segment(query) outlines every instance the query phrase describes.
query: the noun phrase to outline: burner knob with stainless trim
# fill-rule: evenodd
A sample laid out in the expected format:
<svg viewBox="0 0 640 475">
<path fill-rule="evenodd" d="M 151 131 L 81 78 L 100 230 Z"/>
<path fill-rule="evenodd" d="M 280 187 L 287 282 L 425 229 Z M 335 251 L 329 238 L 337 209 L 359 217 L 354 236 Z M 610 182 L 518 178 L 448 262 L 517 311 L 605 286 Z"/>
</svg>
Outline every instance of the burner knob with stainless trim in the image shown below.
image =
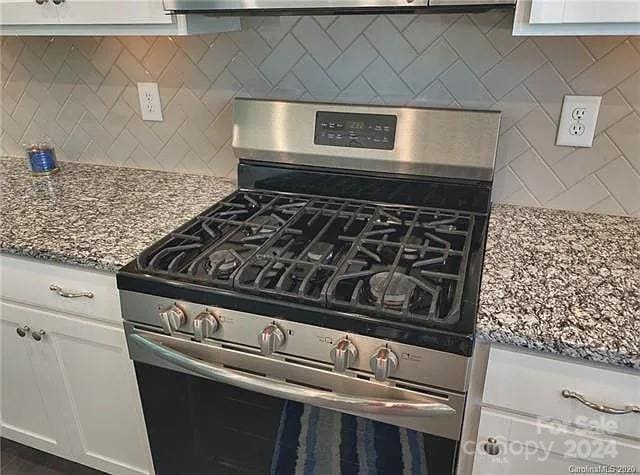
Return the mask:
<svg viewBox="0 0 640 475">
<path fill-rule="evenodd" d="M 169 306 L 159 312 L 160 321 L 162 325 L 164 332 L 170 335 L 175 331 L 177 331 L 182 325 L 186 323 L 186 317 L 185 313 L 178 305 L 174 304 L 174 305 Z"/>
<path fill-rule="evenodd" d="M 209 338 L 218 330 L 219 326 L 218 318 L 210 311 L 206 310 L 196 316 L 193 322 L 194 335 L 193 339 L 201 343 L 204 339 Z"/>
<path fill-rule="evenodd" d="M 387 347 L 380 347 L 370 359 L 370 366 L 374 374 L 375 379 L 379 381 L 385 381 L 398 366 L 399 362 L 398 358 L 394 352 Z"/>
<path fill-rule="evenodd" d="M 269 324 L 258 336 L 258 340 L 261 352 L 265 355 L 270 355 L 282 347 L 285 342 L 285 336 L 282 330 L 274 324 Z"/>
<path fill-rule="evenodd" d="M 344 372 L 356 361 L 358 354 L 356 346 L 347 338 L 343 338 L 331 349 L 330 356 L 334 364 L 334 370 L 337 372 Z"/>
</svg>

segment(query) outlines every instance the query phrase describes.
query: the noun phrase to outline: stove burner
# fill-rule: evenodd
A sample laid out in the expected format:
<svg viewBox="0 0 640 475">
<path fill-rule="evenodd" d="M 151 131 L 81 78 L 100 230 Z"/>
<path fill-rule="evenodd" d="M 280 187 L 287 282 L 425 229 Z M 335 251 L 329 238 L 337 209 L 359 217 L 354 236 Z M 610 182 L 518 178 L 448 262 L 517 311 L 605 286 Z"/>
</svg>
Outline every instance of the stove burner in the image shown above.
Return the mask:
<svg viewBox="0 0 640 475">
<path fill-rule="evenodd" d="M 262 191 L 239 191 L 221 201 L 172 233 L 158 245 L 145 250 L 137 259 L 139 269 L 163 276 L 179 276 L 198 283 L 281 299 L 388 319 L 398 319 L 422 325 L 453 325 L 459 320 L 463 287 L 475 217 L 462 211 L 404 206 L 389 206 L 363 201 L 329 197 L 281 194 Z"/>
<path fill-rule="evenodd" d="M 324 262 L 330 260 L 333 256 L 333 250 L 334 246 L 332 244 L 324 242 L 317 242 L 307 253 L 308 259 L 313 262 Z"/>
<path fill-rule="evenodd" d="M 416 285 L 411 281 L 409 277 L 403 274 L 395 273 L 392 276 L 386 292 L 382 295 L 384 291 L 384 287 L 389 277 L 389 272 L 384 271 L 373 275 L 369 280 L 369 289 L 371 296 L 377 303 L 382 297 L 382 302 L 385 307 L 396 308 L 401 308 L 406 300 L 412 298 Z"/>
<path fill-rule="evenodd" d="M 208 257 L 208 272 L 211 274 L 216 274 L 219 276 L 225 276 L 230 274 L 241 264 L 241 260 L 237 253 L 231 250 L 226 249 L 222 250 L 218 250 L 212 253 Z"/>
<path fill-rule="evenodd" d="M 250 222 L 250 226 L 251 230 L 254 234 L 272 234 L 275 228 L 280 226 L 281 222 L 277 220 L 275 216 L 262 215 L 256 217 Z"/>
</svg>

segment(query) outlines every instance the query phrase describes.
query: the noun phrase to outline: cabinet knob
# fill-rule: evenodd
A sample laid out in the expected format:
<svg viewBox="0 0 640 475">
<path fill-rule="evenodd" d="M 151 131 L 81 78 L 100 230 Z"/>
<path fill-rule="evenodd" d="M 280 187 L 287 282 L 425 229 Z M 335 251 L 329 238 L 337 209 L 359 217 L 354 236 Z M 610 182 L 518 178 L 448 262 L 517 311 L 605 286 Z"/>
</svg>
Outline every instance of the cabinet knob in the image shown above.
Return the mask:
<svg viewBox="0 0 640 475">
<path fill-rule="evenodd" d="M 16 332 L 21 338 L 26 336 L 30 329 L 28 325 L 23 325 L 25 326 L 19 327 L 16 330 Z"/>
<path fill-rule="evenodd" d="M 38 5 L 42 5 L 48 1 L 49 0 L 35 0 Z"/>
<path fill-rule="evenodd" d="M 45 335 L 46 334 L 45 330 L 41 330 L 43 329 L 36 331 L 32 332 L 32 336 L 34 340 L 39 341 L 41 341 Z"/>
<path fill-rule="evenodd" d="M 54 4 L 59 5 L 65 1 L 66 0 L 53 0 L 53 2 Z"/>
<path fill-rule="evenodd" d="M 483 446 L 484 451 L 488 454 L 494 456 L 499 454 L 500 452 L 500 447 L 496 439 L 492 437 L 491 436 Z"/>
</svg>

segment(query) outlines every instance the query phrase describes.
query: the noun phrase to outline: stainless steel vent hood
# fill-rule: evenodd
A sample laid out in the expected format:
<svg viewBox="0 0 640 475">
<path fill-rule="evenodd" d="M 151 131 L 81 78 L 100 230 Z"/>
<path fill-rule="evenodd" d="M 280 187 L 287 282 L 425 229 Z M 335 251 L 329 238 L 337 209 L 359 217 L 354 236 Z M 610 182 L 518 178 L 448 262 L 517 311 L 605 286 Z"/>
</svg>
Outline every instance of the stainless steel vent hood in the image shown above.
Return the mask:
<svg viewBox="0 0 640 475">
<path fill-rule="evenodd" d="M 361 14 L 384 13 L 431 13 L 454 12 L 481 12 L 496 8 L 512 8 L 517 0 L 164 0 L 165 9 L 174 13 L 203 13 L 213 15 L 246 15 L 321 14 Z"/>
</svg>

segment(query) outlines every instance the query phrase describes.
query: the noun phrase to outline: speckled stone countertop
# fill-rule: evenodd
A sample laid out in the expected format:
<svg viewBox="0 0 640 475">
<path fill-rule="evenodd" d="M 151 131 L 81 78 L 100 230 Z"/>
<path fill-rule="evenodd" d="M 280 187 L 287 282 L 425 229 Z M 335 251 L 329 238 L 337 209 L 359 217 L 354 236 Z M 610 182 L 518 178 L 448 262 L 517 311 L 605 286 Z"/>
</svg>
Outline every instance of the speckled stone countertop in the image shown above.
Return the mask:
<svg viewBox="0 0 640 475">
<path fill-rule="evenodd" d="M 485 262 L 477 331 L 479 339 L 640 369 L 640 219 L 500 205 L 492 209 Z M 24 160 L 0 158 L 0 251 L 113 272 L 132 259 L 147 246 L 220 199 L 236 187 L 232 182 L 220 178 L 70 163 L 63 163 L 63 172 L 48 178 L 34 178 L 26 171 Z"/>
<path fill-rule="evenodd" d="M 477 328 L 478 336 L 483 340 L 508 344 L 583 359 L 640 369 L 640 219 L 503 205 L 493 207 L 490 223 Z"/>
<path fill-rule="evenodd" d="M 128 262 L 149 245 L 208 207 L 235 189 L 233 182 L 219 178 L 153 171 L 110 167 L 64 162 L 60 173 L 47 177 L 32 177 L 23 159 L 0 158 L 0 205 L 1 209 L 0 246 L 1 252 L 54 261 L 113 272 Z"/>
</svg>

